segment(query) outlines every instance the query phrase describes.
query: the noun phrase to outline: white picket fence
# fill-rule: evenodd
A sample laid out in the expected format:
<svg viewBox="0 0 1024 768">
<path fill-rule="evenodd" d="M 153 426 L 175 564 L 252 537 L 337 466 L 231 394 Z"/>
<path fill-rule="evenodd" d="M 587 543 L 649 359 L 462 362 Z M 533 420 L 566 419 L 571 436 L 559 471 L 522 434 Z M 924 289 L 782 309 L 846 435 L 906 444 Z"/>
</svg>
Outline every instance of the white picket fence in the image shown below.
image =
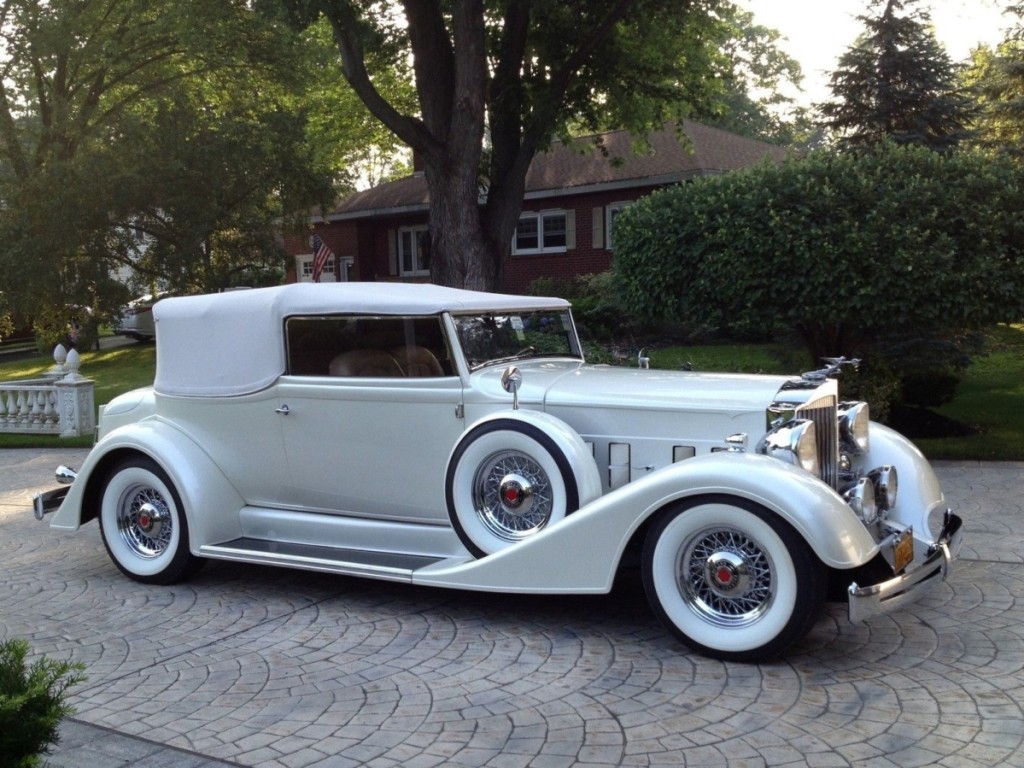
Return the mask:
<svg viewBox="0 0 1024 768">
<path fill-rule="evenodd" d="M 67 350 L 59 344 L 54 351 L 55 366 L 40 378 L 7 382 L 0 382 L 0 432 L 46 434 L 68 438 L 91 434 L 95 426 L 95 408 L 94 381 L 79 374 L 81 363 L 79 354 L 75 349 Z"/>
</svg>

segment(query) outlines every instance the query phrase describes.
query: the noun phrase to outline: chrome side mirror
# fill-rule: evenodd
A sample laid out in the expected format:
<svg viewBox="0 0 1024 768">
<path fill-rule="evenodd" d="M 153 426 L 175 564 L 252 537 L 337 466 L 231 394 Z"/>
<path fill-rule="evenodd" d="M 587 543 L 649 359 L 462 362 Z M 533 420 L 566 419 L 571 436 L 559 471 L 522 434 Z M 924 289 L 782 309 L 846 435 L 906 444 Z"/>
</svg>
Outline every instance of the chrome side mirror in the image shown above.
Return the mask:
<svg viewBox="0 0 1024 768">
<path fill-rule="evenodd" d="M 517 411 L 519 407 L 518 396 L 518 392 L 522 382 L 522 374 L 516 366 L 511 366 L 503 372 L 501 379 L 501 384 L 504 390 L 513 395 L 513 409 Z"/>
</svg>

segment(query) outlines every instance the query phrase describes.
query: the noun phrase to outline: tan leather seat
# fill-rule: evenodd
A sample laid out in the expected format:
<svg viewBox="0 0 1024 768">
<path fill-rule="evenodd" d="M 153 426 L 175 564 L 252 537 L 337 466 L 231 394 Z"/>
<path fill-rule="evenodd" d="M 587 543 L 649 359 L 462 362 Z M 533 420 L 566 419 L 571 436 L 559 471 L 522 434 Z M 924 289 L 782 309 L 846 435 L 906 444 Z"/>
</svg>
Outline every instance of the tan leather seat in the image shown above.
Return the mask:
<svg viewBox="0 0 1024 768">
<path fill-rule="evenodd" d="M 333 376 L 364 377 L 399 377 L 403 375 L 402 370 L 395 358 L 385 351 L 379 350 L 365 349 L 367 350 L 351 350 L 338 355 L 330 362 L 329 373 Z"/>
<path fill-rule="evenodd" d="M 392 353 L 405 375 L 411 377 L 437 377 L 445 375 L 443 369 L 437 358 L 429 349 L 417 346 L 407 347 L 403 346 L 393 349 Z"/>
</svg>

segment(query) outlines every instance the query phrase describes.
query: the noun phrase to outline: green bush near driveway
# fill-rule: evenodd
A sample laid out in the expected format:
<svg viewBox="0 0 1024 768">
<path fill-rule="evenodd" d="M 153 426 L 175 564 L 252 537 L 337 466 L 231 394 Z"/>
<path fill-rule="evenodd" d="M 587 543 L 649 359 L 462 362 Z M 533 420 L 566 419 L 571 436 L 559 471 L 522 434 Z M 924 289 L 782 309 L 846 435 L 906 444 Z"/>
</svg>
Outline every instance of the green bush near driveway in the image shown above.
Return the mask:
<svg viewBox="0 0 1024 768">
<path fill-rule="evenodd" d="M 30 664 L 28 660 L 29 646 L 25 640 L 9 639 L 0 644 L 0 768 L 31 768 L 42 765 L 41 757 L 58 739 L 58 730 L 61 719 L 75 712 L 65 701 L 68 689 L 85 680 L 84 665 L 41 657 Z"/>
</svg>

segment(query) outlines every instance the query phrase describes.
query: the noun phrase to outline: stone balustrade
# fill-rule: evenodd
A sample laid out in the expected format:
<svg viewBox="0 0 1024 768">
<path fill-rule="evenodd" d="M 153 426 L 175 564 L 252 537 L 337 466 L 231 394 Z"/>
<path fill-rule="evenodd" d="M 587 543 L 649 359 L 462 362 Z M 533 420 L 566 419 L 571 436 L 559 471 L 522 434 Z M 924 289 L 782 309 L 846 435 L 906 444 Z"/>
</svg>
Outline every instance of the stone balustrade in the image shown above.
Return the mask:
<svg viewBox="0 0 1024 768">
<path fill-rule="evenodd" d="M 79 372 L 81 364 L 79 353 L 74 349 L 68 351 L 59 344 L 54 351 L 55 366 L 40 378 L 5 382 L 0 382 L 0 432 L 43 434 L 68 438 L 91 434 L 95 426 L 95 408 L 94 381 L 83 377 Z"/>
</svg>

